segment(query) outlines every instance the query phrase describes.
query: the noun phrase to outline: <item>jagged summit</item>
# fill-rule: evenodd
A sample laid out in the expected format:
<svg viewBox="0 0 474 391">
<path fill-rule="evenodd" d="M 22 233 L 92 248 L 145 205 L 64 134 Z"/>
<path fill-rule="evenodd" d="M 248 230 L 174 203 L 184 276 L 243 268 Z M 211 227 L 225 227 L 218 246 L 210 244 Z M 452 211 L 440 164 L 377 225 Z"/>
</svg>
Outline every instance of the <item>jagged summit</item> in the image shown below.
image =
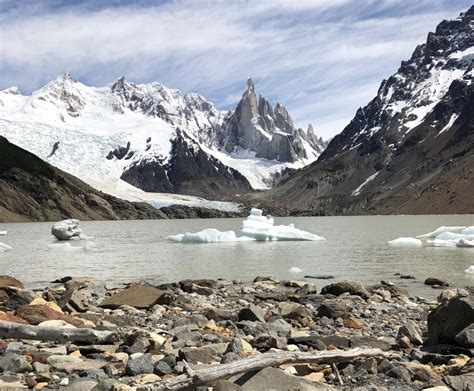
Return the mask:
<svg viewBox="0 0 474 391">
<path fill-rule="evenodd" d="M 299 159 L 314 159 L 322 148 L 318 141 L 313 138 L 309 138 L 294 126 L 293 120 L 284 106 L 277 102 L 274 109 L 270 102 L 261 95 L 257 96 L 253 82 L 250 77 L 247 81 L 247 88 L 229 122 L 225 132 L 224 149 L 229 152 L 234 152 L 240 148 L 254 152 L 257 157 L 284 162 L 293 162 Z"/>
</svg>

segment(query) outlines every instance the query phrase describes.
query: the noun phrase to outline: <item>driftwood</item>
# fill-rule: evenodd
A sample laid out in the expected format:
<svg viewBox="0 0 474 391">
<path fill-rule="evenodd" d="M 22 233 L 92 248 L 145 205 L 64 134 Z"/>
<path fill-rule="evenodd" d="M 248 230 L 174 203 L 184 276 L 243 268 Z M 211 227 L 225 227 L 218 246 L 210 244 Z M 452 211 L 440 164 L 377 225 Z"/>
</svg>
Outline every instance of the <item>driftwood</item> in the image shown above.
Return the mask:
<svg viewBox="0 0 474 391">
<path fill-rule="evenodd" d="M 286 352 L 266 353 L 230 363 L 197 370 L 188 369 L 187 374 L 180 375 L 171 380 L 157 382 L 146 386 L 146 389 L 177 390 L 185 390 L 205 385 L 211 385 L 219 380 L 228 378 L 246 372 L 262 369 L 266 367 L 276 367 L 285 364 L 312 363 L 326 363 L 328 364 L 343 361 L 350 361 L 361 358 L 380 356 L 392 356 L 393 354 L 385 352 L 379 349 L 366 349 L 356 348 L 346 351 L 338 350 L 314 352 L 307 353 L 303 352 Z"/>
<path fill-rule="evenodd" d="M 4 321 L 0 321 L 0 339 L 24 339 L 50 341 L 56 341 L 60 342 L 71 341 L 93 344 L 102 344 L 113 343 L 118 340 L 118 336 L 116 333 L 108 331 L 100 331 L 84 328 L 63 328 L 36 326 L 20 324 Z"/>
</svg>

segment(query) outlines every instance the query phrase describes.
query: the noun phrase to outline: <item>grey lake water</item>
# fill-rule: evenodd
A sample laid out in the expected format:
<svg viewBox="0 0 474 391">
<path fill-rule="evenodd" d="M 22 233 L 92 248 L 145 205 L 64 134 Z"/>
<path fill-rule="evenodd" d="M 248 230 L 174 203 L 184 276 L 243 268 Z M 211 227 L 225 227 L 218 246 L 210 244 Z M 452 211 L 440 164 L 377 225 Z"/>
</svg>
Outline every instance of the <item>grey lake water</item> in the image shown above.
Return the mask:
<svg viewBox="0 0 474 391">
<path fill-rule="evenodd" d="M 390 280 L 408 288 L 410 293 L 429 297 L 436 295 L 437 291 L 423 285 L 425 277 L 439 277 L 448 279 L 454 287 L 474 286 L 474 274 L 468 275 L 463 271 L 474 263 L 474 248 L 436 248 L 432 247 L 414 248 L 388 246 L 387 241 L 403 236 L 413 236 L 431 231 L 442 225 L 474 225 L 474 215 L 452 215 L 448 216 L 392 216 L 275 218 L 277 224 L 294 223 L 297 227 L 325 237 L 325 242 L 247 242 L 204 244 L 192 244 L 170 243 L 165 240 L 168 235 L 214 228 L 221 230 L 239 230 L 241 219 L 214 219 L 82 222 L 81 226 L 86 234 L 94 237 L 95 247 L 89 251 L 69 252 L 52 252 L 47 250 L 48 244 L 56 242 L 50 234 L 51 223 L 30 223 L 0 224 L 0 230 L 8 230 L 8 236 L 0 236 L 0 240 L 14 247 L 12 251 L 0 255 L 0 274 L 10 274 L 25 282 L 30 288 L 43 287 L 53 280 L 67 275 L 86 276 L 98 281 L 127 282 L 139 280 L 148 280 L 154 282 L 169 282 L 187 278 L 232 278 L 251 279 L 258 275 L 273 275 L 282 279 L 303 279 L 304 275 L 332 275 L 339 279 L 356 279 L 368 284 L 386 280 Z M 394 273 L 413 274 L 417 280 L 400 280 Z M 332 281 L 308 280 L 316 284 L 318 288 Z M 296 274 L 288 272 L 291 267 L 300 267 L 304 272 Z"/>
</svg>

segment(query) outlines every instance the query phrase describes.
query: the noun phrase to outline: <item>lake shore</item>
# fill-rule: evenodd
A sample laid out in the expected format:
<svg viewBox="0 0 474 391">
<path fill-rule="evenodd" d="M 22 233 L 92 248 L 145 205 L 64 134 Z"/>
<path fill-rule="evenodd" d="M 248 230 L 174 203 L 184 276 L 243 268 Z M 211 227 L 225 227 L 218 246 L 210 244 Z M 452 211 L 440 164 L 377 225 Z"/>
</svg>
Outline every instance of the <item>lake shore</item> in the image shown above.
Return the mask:
<svg viewBox="0 0 474 391">
<path fill-rule="evenodd" d="M 474 316 L 474 297 L 471 292 L 461 289 L 441 289 L 438 301 L 411 296 L 406 289 L 386 280 L 374 286 L 364 286 L 357 282 L 315 280 L 317 286 L 306 281 L 278 280 L 273 277 L 256 277 L 253 281 L 200 279 L 153 286 L 145 283 L 100 285 L 84 278 L 65 278 L 33 291 L 26 290 L 21 282 L 11 277 L 0 276 L 0 336 L 5 337 L 0 342 L 0 387 L 46 389 L 102 390 L 190 389 L 209 386 L 216 390 L 256 390 L 273 388 L 310 390 L 337 389 L 381 390 L 392 389 L 414 390 L 433 387 L 437 390 L 461 389 L 474 381 L 474 336 L 471 329 Z M 228 372 L 225 376 L 211 368 L 215 365 Z"/>
</svg>

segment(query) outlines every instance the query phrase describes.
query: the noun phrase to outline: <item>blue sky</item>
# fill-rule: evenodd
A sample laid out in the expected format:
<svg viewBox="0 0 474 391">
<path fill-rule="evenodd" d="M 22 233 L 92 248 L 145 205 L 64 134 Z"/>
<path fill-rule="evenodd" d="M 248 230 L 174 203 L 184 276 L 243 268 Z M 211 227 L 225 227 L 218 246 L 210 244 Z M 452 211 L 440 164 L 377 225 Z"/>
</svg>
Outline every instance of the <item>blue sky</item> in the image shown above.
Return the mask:
<svg viewBox="0 0 474 391">
<path fill-rule="evenodd" d="M 366 104 L 376 93 L 381 80 L 396 71 L 401 60 L 409 58 L 416 45 L 425 41 L 428 31 L 432 31 L 441 20 L 454 18 L 473 3 L 465 0 L 304 0 L 217 1 L 191 0 L 164 1 L 85 0 L 0 0 L 0 90 L 17 84 L 23 93 L 29 93 L 64 72 L 68 72 L 87 85 L 104 85 L 123 75 L 130 81 L 139 82 L 157 81 L 184 92 L 197 91 L 223 109 L 234 109 L 245 87 L 247 77 L 252 76 L 257 90 L 273 102 L 280 102 L 287 107 L 298 126 L 306 127 L 310 121 L 325 139 L 340 132 L 353 116 L 357 108 Z"/>
</svg>

